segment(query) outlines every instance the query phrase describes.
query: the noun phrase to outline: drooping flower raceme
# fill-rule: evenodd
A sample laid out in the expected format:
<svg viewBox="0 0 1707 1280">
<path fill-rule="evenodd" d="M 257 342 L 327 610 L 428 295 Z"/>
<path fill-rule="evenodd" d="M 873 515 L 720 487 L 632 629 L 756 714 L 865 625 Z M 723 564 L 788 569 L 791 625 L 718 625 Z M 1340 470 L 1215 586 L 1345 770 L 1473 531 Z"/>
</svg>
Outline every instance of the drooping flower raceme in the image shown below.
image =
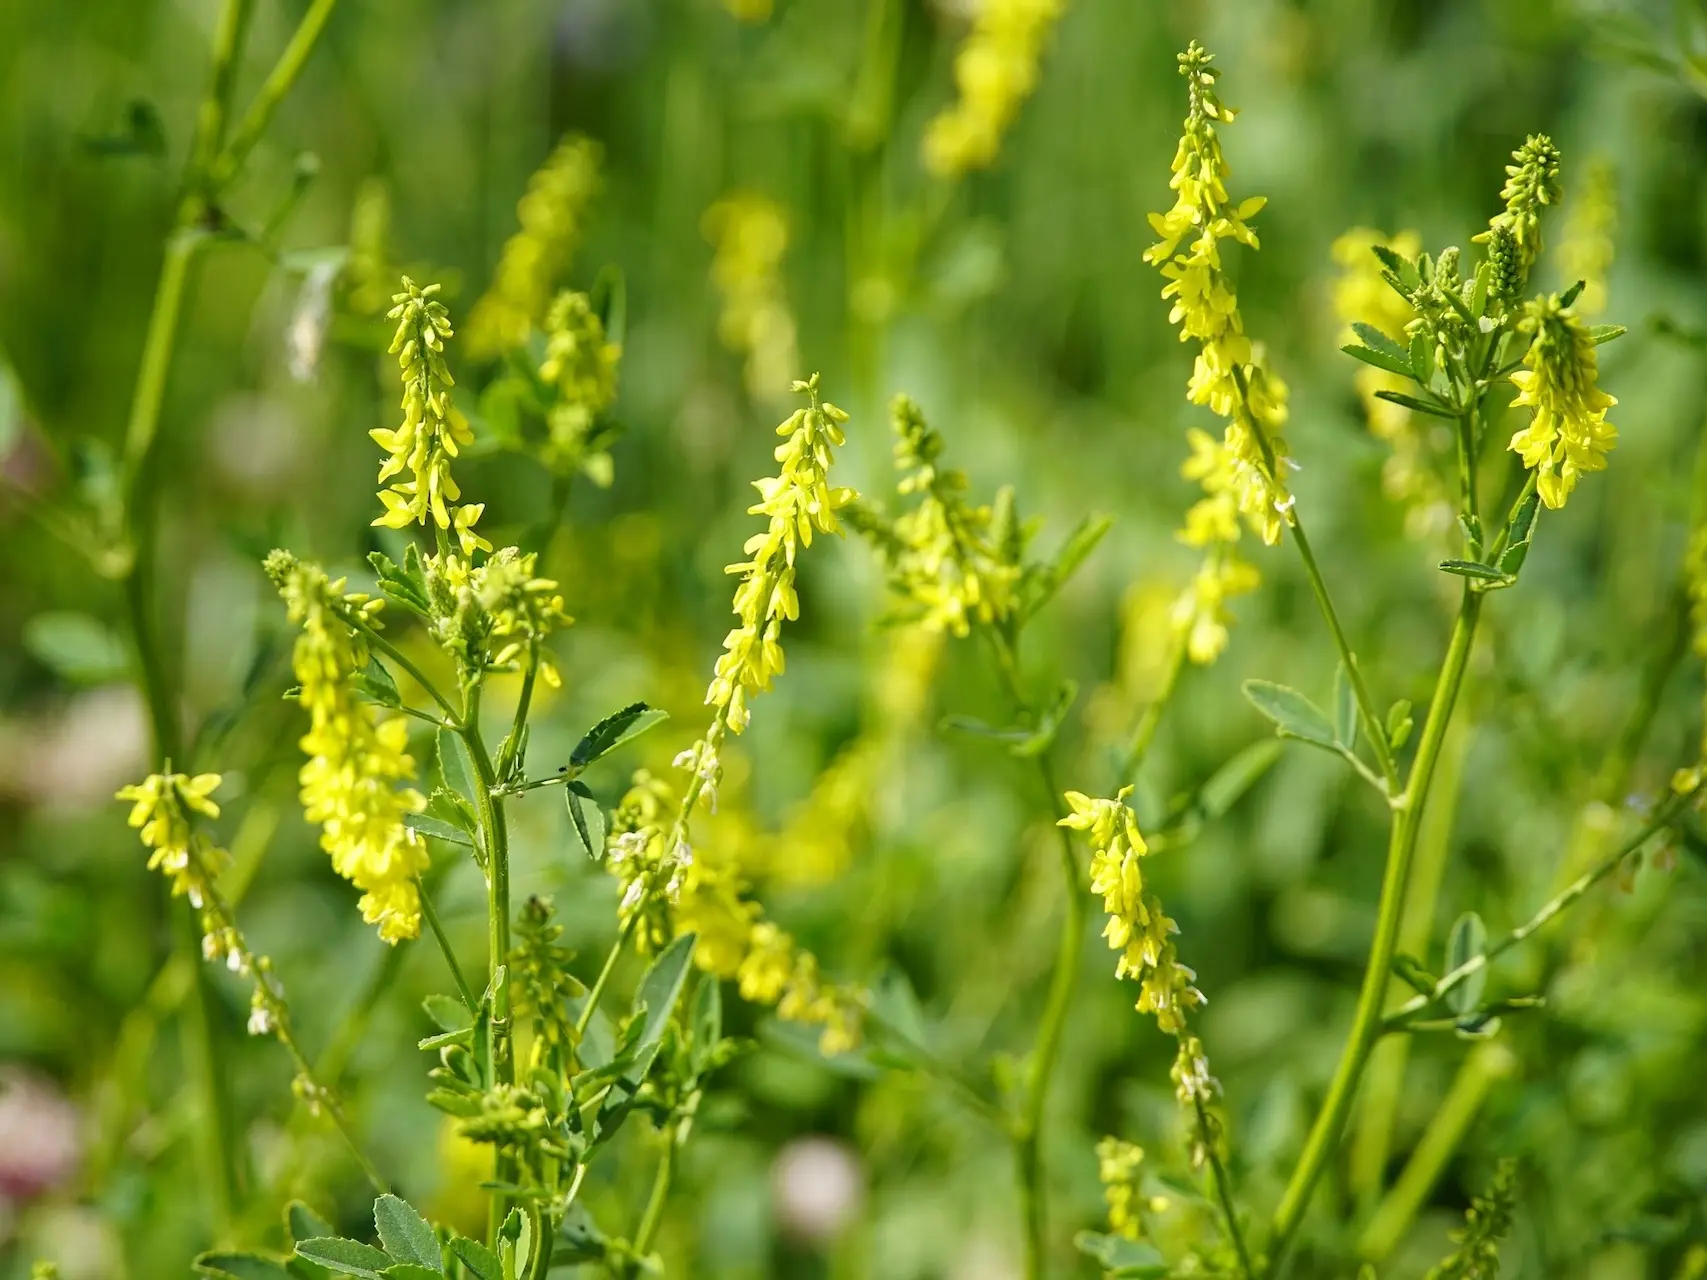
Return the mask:
<svg viewBox="0 0 1707 1280">
<path fill-rule="evenodd" d="M 927 169 L 938 176 L 952 178 L 990 165 L 998 155 L 1004 135 L 1035 88 L 1043 49 L 1065 6 L 1063 0 L 981 0 L 971 32 L 956 54 L 954 68 L 959 97 L 954 105 L 929 122 L 922 148 Z"/>
<path fill-rule="evenodd" d="M 1562 508 L 1583 473 L 1602 470 L 1617 439 L 1617 429 L 1605 421 L 1606 412 L 1617 400 L 1599 388 L 1595 340 L 1571 307 L 1561 305 L 1558 295 L 1548 295 L 1527 302 L 1518 328 L 1535 336 L 1524 358 L 1525 368 L 1509 375 L 1519 392 L 1512 404 L 1533 409 L 1531 424 L 1513 435 L 1509 448 L 1519 453 L 1525 466 L 1535 473 L 1538 492 L 1548 508 Z"/>
<path fill-rule="evenodd" d="M 473 531 L 484 505 L 453 506 L 461 492 L 451 474 L 450 463 L 473 439 L 472 430 L 451 405 L 450 392 L 454 382 L 444 361 L 444 340 L 453 335 L 445 306 L 437 300 L 438 284 L 420 287 L 406 277 L 388 316 L 399 324 L 389 351 L 398 356 L 403 388 L 403 423 L 395 429 L 375 428 L 368 434 L 388 452 L 377 477 L 381 484 L 406 470 L 410 477 L 381 489 L 378 495 L 387 510 L 373 524 L 398 529 L 431 521 L 440 532 L 454 530 L 465 556 L 477 549 L 490 550 L 492 545 Z"/>
<path fill-rule="evenodd" d="M 1442 530 L 1451 524 L 1452 515 L 1445 489 L 1431 464 L 1426 422 L 1403 405 L 1381 397 L 1380 392 L 1407 392 L 1410 381 L 1396 373 L 1361 364 L 1353 379 L 1371 433 L 1392 449 L 1382 471 L 1383 489 L 1389 499 L 1405 507 L 1407 531 L 1414 537 Z M 1422 248 L 1416 231 L 1403 230 L 1390 238 L 1368 227 L 1355 227 L 1341 235 L 1332 245 L 1332 256 L 1342 270 L 1333 286 L 1333 306 L 1337 318 L 1348 327 L 1341 334 L 1342 344 L 1361 340 L 1350 325 L 1370 325 L 1401 345 L 1417 313 L 1407 299 L 1385 281 L 1376 248 L 1387 249 L 1409 262 L 1416 259 Z"/>
<path fill-rule="evenodd" d="M 322 826 L 321 844 L 338 872 L 364 892 L 359 904 L 365 921 L 377 925 L 382 939 L 391 943 L 418 936 L 421 920 L 417 879 L 430 862 L 421 836 L 405 824 L 405 817 L 424 808 L 424 798 L 408 784 L 416 778 L 414 761 L 407 751 L 407 723 L 401 716 L 380 720 L 378 709 L 359 700 L 354 679 L 368 660 L 358 632 L 345 618 L 361 615 L 370 627 L 382 602 L 344 591 L 344 580 L 330 581 L 324 571 L 283 551 L 272 552 L 265 565 L 285 601 L 290 619 L 303 628 L 293 650 L 293 668 L 300 685 L 299 699 L 310 716 L 310 729 L 300 742 L 308 758 L 298 775 L 307 820 Z"/>
<path fill-rule="evenodd" d="M 532 327 L 542 321 L 560 279 L 580 242 L 589 206 L 600 190 L 602 152 L 598 144 L 577 134 L 564 137 L 532 177 L 517 207 L 519 229 L 504 245 L 489 289 L 476 303 L 468 319 L 470 355 L 484 360 L 523 345 Z"/>
<path fill-rule="evenodd" d="M 1150 223 L 1161 239 L 1144 253 L 1168 281 L 1161 294 L 1173 303 L 1169 319 L 1180 327 L 1181 341 L 1195 341 L 1199 348 L 1186 396 L 1227 420 L 1220 440 L 1195 428 L 1190 434 L 1192 452 L 1181 473 L 1201 484 L 1205 495 L 1189 512 L 1179 536 L 1186 544 L 1204 549 L 1208 564 L 1181 600 L 1175 619 L 1193 661 L 1208 662 L 1218 655 L 1226 641 L 1225 599 L 1256 587 L 1256 572 L 1239 562 L 1235 548 L 1242 519 L 1268 543 L 1277 543 L 1293 501 L 1275 468 L 1285 464 L 1286 386 L 1267 369 L 1263 351 L 1246 336 L 1234 288 L 1221 263 L 1220 243 L 1229 238 L 1254 249 L 1259 243 L 1248 222 L 1266 203 L 1260 196 L 1233 203 L 1226 186 L 1228 171 L 1216 127 L 1231 122 L 1236 114 L 1217 99 L 1212 57 L 1194 42 L 1178 59 L 1188 87 L 1188 112 L 1172 168 L 1176 202 L 1168 212 L 1150 215 Z"/>
</svg>

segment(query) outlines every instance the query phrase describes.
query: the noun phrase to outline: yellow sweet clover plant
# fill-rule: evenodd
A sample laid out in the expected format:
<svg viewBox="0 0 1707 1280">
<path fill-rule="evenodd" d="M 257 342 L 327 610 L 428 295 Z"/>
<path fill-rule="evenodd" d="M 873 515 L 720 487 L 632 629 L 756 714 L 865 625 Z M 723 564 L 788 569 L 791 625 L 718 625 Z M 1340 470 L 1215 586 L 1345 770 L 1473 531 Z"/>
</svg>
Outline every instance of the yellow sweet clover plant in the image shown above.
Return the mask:
<svg viewBox="0 0 1707 1280">
<path fill-rule="evenodd" d="M 926 167 L 938 177 L 957 178 L 972 170 L 986 168 L 996 160 L 1005 134 L 1036 87 L 1042 55 L 1050 35 L 1066 7 L 1065 0 L 984 0 L 975 8 L 972 29 L 954 57 L 954 75 L 959 98 L 929 123 L 922 145 Z"/>
</svg>

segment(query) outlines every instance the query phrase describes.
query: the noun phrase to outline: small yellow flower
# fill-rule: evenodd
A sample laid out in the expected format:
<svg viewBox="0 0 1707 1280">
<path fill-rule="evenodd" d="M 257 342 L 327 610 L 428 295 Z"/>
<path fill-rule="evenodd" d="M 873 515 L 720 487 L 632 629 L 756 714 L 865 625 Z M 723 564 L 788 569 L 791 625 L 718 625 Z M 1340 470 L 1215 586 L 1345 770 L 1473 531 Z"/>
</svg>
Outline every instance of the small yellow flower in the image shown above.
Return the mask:
<svg viewBox="0 0 1707 1280">
<path fill-rule="evenodd" d="M 597 419 L 615 400 L 621 347 L 606 340 L 604 324 L 585 293 L 564 291 L 554 300 L 545 323 L 546 345 L 538 376 L 554 388 L 556 397 L 547 414 L 548 437 L 543 460 L 560 471 L 582 469 L 603 486 L 610 482 L 609 454 L 588 452 L 587 441 Z"/>
<path fill-rule="evenodd" d="M 719 337 L 727 348 L 745 358 L 745 381 L 750 396 L 767 401 L 790 379 L 798 365 L 795 318 L 788 305 L 781 269 L 790 241 L 787 216 L 781 206 L 766 196 L 750 193 L 729 195 L 709 207 L 702 220 L 702 229 L 715 251 L 710 275 L 724 302 L 718 322 Z"/>
<path fill-rule="evenodd" d="M 209 880 L 228 860 L 228 855 L 195 833 L 190 814 L 217 819 L 220 809 L 210 797 L 222 782 L 221 775 L 212 773 L 190 776 L 170 773 L 149 775 L 142 783 L 128 785 L 116 792 L 116 798 L 133 802 L 127 823 L 139 831 L 142 843 L 152 851 L 147 869 L 160 871 L 171 883 L 173 896 L 187 896 L 199 911 L 210 896 Z"/>
<path fill-rule="evenodd" d="M 1139 1172 L 1144 1156 L 1143 1148 L 1110 1136 L 1100 1140 L 1096 1147 L 1099 1180 L 1103 1186 L 1110 1230 L 1115 1234 L 1133 1240 L 1141 1239 L 1144 1226 L 1138 1210 L 1145 1203 L 1140 1189 Z"/>
<path fill-rule="evenodd" d="M 1512 404 L 1533 408 L 1531 424 L 1513 435 L 1509 446 L 1535 474 L 1541 499 L 1550 508 L 1562 507 L 1582 474 L 1605 469 L 1606 455 L 1616 444 L 1617 430 L 1605 421 L 1606 410 L 1618 402 L 1597 386 L 1598 369 L 1594 340 L 1572 309 L 1561 305 L 1557 294 L 1527 302 L 1519 328 L 1535 336 L 1523 360 L 1527 368 L 1513 373 L 1510 379 L 1520 392 Z"/>
</svg>

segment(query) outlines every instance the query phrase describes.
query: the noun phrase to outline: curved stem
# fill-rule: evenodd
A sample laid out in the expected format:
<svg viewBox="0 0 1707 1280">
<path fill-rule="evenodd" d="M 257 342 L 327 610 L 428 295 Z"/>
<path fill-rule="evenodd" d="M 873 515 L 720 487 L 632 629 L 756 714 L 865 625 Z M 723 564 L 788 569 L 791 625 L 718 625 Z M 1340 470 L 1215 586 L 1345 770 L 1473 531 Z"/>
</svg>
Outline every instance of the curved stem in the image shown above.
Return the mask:
<svg viewBox="0 0 1707 1280">
<path fill-rule="evenodd" d="M 624 921 L 594 983 L 589 991 L 575 1025 L 577 1042 L 585 1034 L 601 997 L 630 938 L 638 920 L 638 913 L 633 913 Z"/>
<path fill-rule="evenodd" d="M 1274 1216 L 1270 1252 L 1271 1275 L 1277 1272 L 1316 1183 L 1334 1151 L 1372 1049 L 1382 1033 L 1382 1012 L 1401 923 L 1419 824 L 1454 707 L 1463 681 L 1481 609 L 1482 594 L 1465 588 L 1442 669 L 1406 789 L 1394 800 L 1394 815 L 1374 937 L 1352 1025 L 1326 1097 Z"/>
<path fill-rule="evenodd" d="M 1209 1117 L 1202 1098 L 1194 1093 L 1193 1100 L 1200 1138 L 1210 1164 L 1212 1179 L 1227 1227 L 1228 1234 L 1240 1263 L 1241 1275 L 1247 1280 L 1253 1280 L 1256 1274 L 1239 1222 L 1231 1191 L 1230 1179 L 1218 1151 Z"/>
<path fill-rule="evenodd" d="M 210 178 L 214 186 L 221 187 L 230 181 L 266 130 L 283 98 L 295 83 L 336 6 L 337 0 L 314 0 L 302 18 L 283 52 L 226 144 L 211 165 Z"/>
<path fill-rule="evenodd" d="M 657 1169 L 649 1198 L 633 1240 L 634 1252 L 643 1258 L 647 1253 L 662 1221 L 663 1213 L 673 1179 L 677 1141 L 677 1128 L 672 1122 L 664 1129 L 665 1146 Z"/>
<path fill-rule="evenodd" d="M 423 915 L 444 957 L 460 996 L 471 1014 L 478 1018 L 480 1005 L 462 971 L 424 882 L 418 882 L 417 887 Z"/>
<path fill-rule="evenodd" d="M 337 611 L 344 622 L 362 633 L 369 644 L 383 653 L 420 685 L 445 713 L 451 728 L 466 738 L 464 716 L 406 654 L 368 620 L 357 612 L 338 606 Z"/>
</svg>

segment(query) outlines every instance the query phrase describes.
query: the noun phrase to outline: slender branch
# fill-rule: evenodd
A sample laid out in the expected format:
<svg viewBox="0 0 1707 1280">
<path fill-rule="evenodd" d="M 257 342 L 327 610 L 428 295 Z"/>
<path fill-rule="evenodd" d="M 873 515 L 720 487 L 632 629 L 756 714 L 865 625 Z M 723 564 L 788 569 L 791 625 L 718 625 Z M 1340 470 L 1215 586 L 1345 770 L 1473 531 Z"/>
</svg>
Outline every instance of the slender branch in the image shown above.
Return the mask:
<svg viewBox="0 0 1707 1280">
<path fill-rule="evenodd" d="M 634 1252 L 642 1258 L 646 1255 L 662 1221 L 663 1213 L 673 1179 L 677 1141 L 677 1127 L 673 1121 L 664 1129 L 665 1147 L 661 1156 L 647 1204 L 633 1239 Z"/>
<path fill-rule="evenodd" d="M 337 0 L 313 0 L 272 70 L 211 167 L 210 180 L 214 188 L 222 187 L 232 179 L 252 149 L 264 134 L 276 110 L 299 76 L 336 6 Z"/>
<path fill-rule="evenodd" d="M 403 651 L 362 615 L 339 604 L 334 608 L 344 622 L 362 633 L 370 645 L 386 655 L 425 690 L 445 713 L 450 728 L 464 736 L 464 716 Z"/>
<path fill-rule="evenodd" d="M 507 777 L 520 749 L 521 737 L 526 724 L 539 666 L 539 640 L 537 632 L 530 641 L 527 663 L 516 705 L 510 732 L 502 745 L 495 769 L 496 778 L 501 780 Z"/>
<path fill-rule="evenodd" d="M 594 983 L 589 991 L 575 1025 L 576 1042 L 584 1036 L 604 991 L 635 928 L 638 920 L 638 913 L 633 913 L 624 921 Z"/>
<path fill-rule="evenodd" d="M 1394 1011 L 1382 1024 L 1382 1031 L 1402 1030 L 1412 1023 L 1417 1015 L 1445 998 L 1448 994 L 1507 951 L 1526 940 L 1618 868 L 1622 862 L 1672 823 L 1689 801 L 1689 797 L 1672 792 L 1629 840 L 1541 907 L 1529 920 L 1483 951 L 1442 977 L 1429 993 L 1417 995 Z"/>
<path fill-rule="evenodd" d="M 1121 785 L 1133 782 L 1153 742 L 1163 716 L 1177 688 L 1187 660 L 1187 647 L 1182 637 L 1176 644 L 1160 688 L 1146 707 L 1135 729 L 1130 743 L 1119 769 L 1118 778 Z"/>
<path fill-rule="evenodd" d="M 1230 1179 L 1218 1150 L 1209 1116 L 1202 1098 L 1194 1093 L 1193 1100 L 1200 1138 L 1211 1168 L 1212 1179 L 1227 1227 L 1228 1234 L 1239 1260 L 1242 1277 L 1251 1280 L 1257 1275 L 1239 1223 L 1236 1207 L 1232 1197 Z"/>
</svg>

